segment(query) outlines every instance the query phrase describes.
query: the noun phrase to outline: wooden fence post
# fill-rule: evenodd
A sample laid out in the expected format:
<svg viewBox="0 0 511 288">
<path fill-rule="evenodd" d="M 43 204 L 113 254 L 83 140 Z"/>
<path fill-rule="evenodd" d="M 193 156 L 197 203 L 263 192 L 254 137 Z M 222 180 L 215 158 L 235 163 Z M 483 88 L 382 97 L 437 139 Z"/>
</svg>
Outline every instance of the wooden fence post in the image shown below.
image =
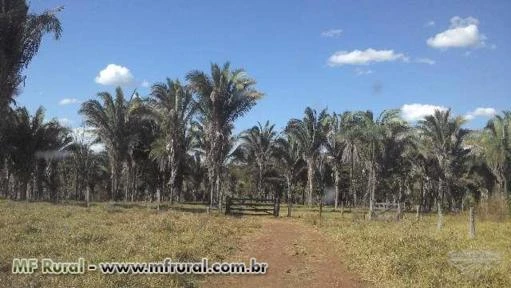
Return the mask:
<svg viewBox="0 0 511 288">
<path fill-rule="evenodd" d="M 475 215 L 474 208 L 472 207 L 470 207 L 469 212 L 469 237 L 470 239 L 474 239 L 475 237 L 475 232 L 476 234 L 475 227 Z"/>
<path fill-rule="evenodd" d="M 231 207 L 232 201 L 230 196 L 227 196 L 226 199 L 225 214 L 226 215 L 228 215 L 230 213 L 230 209 Z"/>
</svg>

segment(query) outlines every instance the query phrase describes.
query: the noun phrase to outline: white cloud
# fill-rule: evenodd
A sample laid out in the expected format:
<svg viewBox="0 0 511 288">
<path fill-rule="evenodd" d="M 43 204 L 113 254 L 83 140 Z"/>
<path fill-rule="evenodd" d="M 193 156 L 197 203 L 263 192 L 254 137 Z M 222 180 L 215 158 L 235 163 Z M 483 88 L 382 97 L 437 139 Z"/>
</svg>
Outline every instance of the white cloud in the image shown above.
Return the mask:
<svg viewBox="0 0 511 288">
<path fill-rule="evenodd" d="M 496 109 L 489 107 L 479 107 L 463 116 L 465 117 L 464 118 L 468 120 L 471 120 L 477 117 L 485 117 L 490 118 L 496 115 L 497 113 Z"/>
<path fill-rule="evenodd" d="M 423 64 L 433 65 L 436 64 L 436 61 L 428 58 L 417 58 L 415 61 L 415 62 Z"/>
<path fill-rule="evenodd" d="M 358 66 L 355 70 L 356 75 L 360 76 L 363 75 L 368 75 L 374 73 L 374 71 L 370 69 L 364 69 L 359 67 Z"/>
<path fill-rule="evenodd" d="M 426 116 L 433 115 L 436 110 L 445 111 L 449 109 L 447 107 L 425 104 L 421 104 L 416 103 L 412 104 L 406 104 L 401 107 L 401 114 L 404 119 L 408 121 L 414 121 L 421 120 Z"/>
<path fill-rule="evenodd" d="M 425 27 L 431 27 L 435 26 L 436 22 L 435 24 L 435 21 L 431 20 L 424 24 Z"/>
<path fill-rule="evenodd" d="M 141 87 L 147 88 L 150 87 L 150 83 L 146 80 L 143 80 L 141 84 Z"/>
<path fill-rule="evenodd" d="M 381 62 L 401 60 L 406 62 L 410 59 L 402 53 L 396 53 L 392 50 L 377 50 L 371 48 L 364 50 L 354 50 L 350 52 L 344 51 L 339 51 L 330 56 L 327 63 L 331 66 L 354 65 L 365 65 L 370 64 L 376 62 Z"/>
<path fill-rule="evenodd" d="M 81 102 L 78 99 L 74 98 L 65 98 L 59 101 L 59 105 L 63 105 L 76 104 Z"/>
<path fill-rule="evenodd" d="M 118 65 L 114 64 L 110 64 L 99 72 L 98 76 L 96 76 L 95 81 L 96 83 L 104 85 L 108 85 L 123 86 L 133 84 L 134 78 L 129 69 L 123 66 Z"/>
<path fill-rule="evenodd" d="M 333 38 L 335 38 L 340 37 L 343 31 L 342 29 L 331 29 L 329 30 L 323 31 L 321 34 L 322 37 Z"/>
<path fill-rule="evenodd" d="M 432 37 L 428 38 L 426 42 L 430 47 L 442 49 L 448 48 L 475 47 L 485 46 L 486 37 L 482 34 L 480 32 L 478 27 L 479 23 L 478 19 L 471 17 L 463 18 L 456 16 L 451 18 L 450 22 L 451 22 L 449 29 L 439 33 Z"/>
</svg>

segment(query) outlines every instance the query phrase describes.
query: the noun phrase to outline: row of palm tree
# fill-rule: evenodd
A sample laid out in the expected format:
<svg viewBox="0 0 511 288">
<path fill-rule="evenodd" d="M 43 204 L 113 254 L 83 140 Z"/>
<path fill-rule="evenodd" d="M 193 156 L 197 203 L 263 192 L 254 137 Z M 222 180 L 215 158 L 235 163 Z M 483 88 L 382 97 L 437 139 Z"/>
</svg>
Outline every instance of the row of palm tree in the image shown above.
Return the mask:
<svg viewBox="0 0 511 288">
<path fill-rule="evenodd" d="M 55 120 L 45 121 L 43 107 L 30 116 L 26 108 L 16 108 L 14 100 L 25 79 L 23 72 L 39 49 L 43 35 L 50 32 L 58 39 L 63 31 L 56 14 L 61 8 L 31 15 L 25 0 L 5 0 L 0 3 L 0 152 L 2 196 L 14 199 L 58 201 L 64 199 L 88 200 L 136 200 L 161 198 L 171 201 L 204 201 L 221 209 L 225 195 L 244 195 L 279 198 L 285 194 L 289 215 L 292 203 L 308 204 L 332 202 L 334 208 L 365 205 L 369 207 L 369 218 L 373 217 L 376 201 L 395 201 L 401 211 L 402 203 L 415 204 L 428 211 L 436 207 L 441 228 L 443 208 L 456 209 L 471 201 L 491 196 L 507 199 L 511 164 L 511 112 L 506 111 L 490 120 L 484 130 L 472 131 L 463 128 L 464 117 L 452 117 L 450 110 L 438 111 L 413 125 L 400 118 L 399 110 L 385 110 L 377 117 L 370 111 L 346 111 L 339 114 L 307 107 L 302 118 L 291 119 L 281 131 L 268 121 L 257 125 L 237 135 L 233 135 L 235 121 L 249 111 L 263 95 L 255 87 L 255 81 L 241 69 L 231 69 L 229 63 L 222 65 L 212 64 L 210 73 L 194 70 L 185 76 L 186 83 L 171 79 L 152 85 L 150 94 L 143 98 L 136 92 L 127 95 L 118 87 L 113 95 L 108 92 L 97 93 L 98 99 L 85 102 L 80 109 L 85 125 L 80 134 L 64 127 Z M 104 145 L 104 151 L 93 151 L 96 143 Z"/>
<path fill-rule="evenodd" d="M 132 200 L 154 198 L 157 194 L 170 201 L 199 200 L 221 208 L 225 195 L 248 195 L 260 197 L 285 197 L 289 205 L 300 202 L 309 205 L 329 200 L 335 207 L 369 205 L 369 217 L 374 216 L 374 203 L 378 201 L 393 201 L 397 203 L 416 203 L 425 211 L 435 207 L 439 214 L 439 228 L 444 205 L 451 209 L 459 208 L 470 197 L 480 198 L 490 194 L 507 198 L 509 180 L 511 113 L 505 112 L 490 120 L 486 128 L 478 131 L 463 129 L 464 117 L 452 117 L 450 110 L 438 111 L 412 126 L 401 118 L 398 110 L 385 110 L 377 117 L 370 111 L 349 111 L 338 114 L 306 108 L 302 119 L 290 119 L 284 130 L 278 131 L 271 122 L 260 123 L 236 136 L 232 135 L 235 120 L 248 111 L 262 95 L 254 86 L 255 82 L 241 70 L 231 70 L 228 63 L 222 66 L 211 64 L 211 75 L 198 71 L 189 72 L 186 85 L 175 79 L 154 84 L 148 96 L 143 98 L 135 92 L 127 98 L 121 88 L 116 89 L 115 95 L 105 92 L 98 93 L 98 100 L 90 100 L 82 104 L 80 112 L 84 117 L 87 128 L 106 149 L 101 153 L 93 153 L 91 144 L 85 143 L 56 121 L 44 122 L 43 108 L 31 117 L 24 107 L 11 112 L 10 130 L 5 130 L 8 145 L 3 154 L 3 169 L 6 174 L 4 184 L 6 196 L 17 199 L 53 199 L 61 198 L 89 199 L 90 192 L 95 199 Z M 57 189 L 56 172 L 63 171 L 74 180 L 60 183 L 72 183 L 74 194 Z M 109 191 L 100 197 L 95 191 Z"/>
</svg>

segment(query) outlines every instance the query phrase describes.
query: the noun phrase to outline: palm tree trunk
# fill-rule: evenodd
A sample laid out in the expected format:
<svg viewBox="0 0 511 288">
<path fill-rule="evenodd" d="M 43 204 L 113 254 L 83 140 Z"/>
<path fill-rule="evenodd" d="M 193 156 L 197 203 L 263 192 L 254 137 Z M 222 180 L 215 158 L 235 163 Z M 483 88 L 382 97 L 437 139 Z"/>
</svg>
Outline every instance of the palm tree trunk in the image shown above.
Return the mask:
<svg viewBox="0 0 511 288">
<path fill-rule="evenodd" d="M 307 159 L 308 173 L 308 188 L 307 203 L 308 207 L 311 207 L 312 205 L 312 196 L 314 188 L 314 159 L 311 157 Z"/>
<path fill-rule="evenodd" d="M 215 187 L 215 176 L 214 167 L 209 167 L 208 170 L 209 186 L 210 194 L 210 201 L 209 205 L 210 209 L 213 208 Z"/>
<path fill-rule="evenodd" d="M 402 189 L 403 189 L 401 181 L 399 181 L 399 185 L 398 202 L 396 217 L 396 220 L 400 221 L 402 214 L 402 208 L 401 204 L 402 194 Z"/>
<path fill-rule="evenodd" d="M 115 200 L 117 192 L 118 186 L 118 173 L 116 167 L 115 168 L 116 164 L 112 162 L 111 167 L 112 165 L 111 170 L 111 199 L 112 201 Z"/>
<path fill-rule="evenodd" d="M 216 179 L 215 184 L 218 197 L 218 207 L 219 211 L 222 211 L 223 205 L 222 207 L 223 201 L 223 191 L 221 183 L 221 172 L 219 171 L 217 171 L 216 175 Z"/>
<path fill-rule="evenodd" d="M 261 198 L 264 194 L 263 192 L 262 181 L 263 173 L 263 169 L 261 165 L 258 165 L 258 172 L 257 187 L 258 193 Z"/>
<path fill-rule="evenodd" d="M 437 230 L 439 230 L 442 228 L 443 224 L 442 204 L 443 188 L 443 182 L 441 178 L 439 178 L 438 196 L 437 205 L 437 211 L 438 215 L 437 222 Z"/>
<path fill-rule="evenodd" d="M 287 217 L 291 217 L 292 200 L 291 197 L 292 190 L 291 177 L 287 176 L 289 177 L 286 177 L 287 183 L 287 190 L 286 197 L 288 209 L 287 213 Z"/>
<path fill-rule="evenodd" d="M 339 167 L 335 166 L 335 197 L 334 210 L 337 210 L 338 208 L 339 198 L 340 188 L 339 186 L 340 182 L 340 174 Z"/>
<path fill-rule="evenodd" d="M 90 195 L 90 185 L 87 184 L 86 187 L 86 193 L 85 197 L 86 205 L 87 209 L 89 207 Z"/>
<path fill-rule="evenodd" d="M 371 220 L 374 216 L 374 211 L 375 191 L 375 177 L 374 168 L 372 164 L 371 165 L 369 173 L 369 179 L 368 183 L 369 195 L 370 200 L 369 203 L 369 208 L 368 219 Z"/>
<path fill-rule="evenodd" d="M 129 166 L 130 166 L 127 161 L 125 164 L 125 169 L 123 169 L 127 172 L 125 172 L 126 176 L 125 188 L 124 202 L 127 202 L 128 200 L 129 186 L 130 188 L 129 182 L 130 184 L 130 178 L 131 170 Z"/>
<path fill-rule="evenodd" d="M 357 204 L 357 198 L 354 185 L 354 165 L 353 152 L 353 148 L 352 148 L 350 173 L 350 188 L 349 186 L 350 191 L 350 195 L 354 196 L 353 197 L 353 206 L 355 207 Z"/>
</svg>

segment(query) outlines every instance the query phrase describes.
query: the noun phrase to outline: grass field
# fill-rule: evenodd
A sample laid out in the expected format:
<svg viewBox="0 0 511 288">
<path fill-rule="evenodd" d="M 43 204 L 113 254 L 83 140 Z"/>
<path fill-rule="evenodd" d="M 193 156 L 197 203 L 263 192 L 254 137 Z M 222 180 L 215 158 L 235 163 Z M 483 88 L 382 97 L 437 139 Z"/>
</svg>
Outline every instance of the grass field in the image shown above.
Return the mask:
<svg viewBox="0 0 511 288">
<path fill-rule="evenodd" d="M 195 287 L 203 280 L 197 276 L 157 275 L 146 276 L 136 275 L 103 275 L 97 271 L 78 276 L 51 276 L 38 273 L 31 275 L 11 275 L 11 265 L 13 257 L 34 258 L 50 258 L 61 261 L 75 261 L 81 256 L 91 263 L 122 261 L 127 262 L 149 262 L 160 261 L 167 257 L 177 261 L 196 261 L 204 257 L 214 260 L 226 260 L 238 250 L 241 237 L 261 227 L 263 217 L 226 217 L 217 213 L 205 215 L 203 206 L 181 205 L 168 209 L 164 204 L 160 212 L 143 204 L 95 204 L 88 209 L 75 204 L 57 205 L 46 203 L 29 203 L 0 200 L 0 287 Z M 314 226 L 331 238 L 340 260 L 367 282 L 376 287 L 511 287 L 511 221 L 477 220 L 477 237 L 472 240 L 468 239 L 467 214 L 445 215 L 445 225 L 439 233 L 436 229 L 436 215 L 424 215 L 418 222 L 413 214 L 405 214 L 403 221 L 367 221 L 358 213 L 338 213 L 326 207 L 320 220 L 317 210 L 295 207 L 293 217 L 303 223 Z M 500 255 L 500 261 L 487 271 L 477 267 L 464 274 L 449 262 L 449 253 L 460 251 L 489 251 Z"/>
<path fill-rule="evenodd" d="M 11 265 L 13 257 L 40 258 L 50 258 L 61 261 L 76 261 L 81 256 L 91 263 L 121 261 L 125 262 L 134 261 L 150 262 L 161 261 L 168 256 L 175 261 L 194 261 L 206 257 L 212 260 L 222 260 L 236 249 L 240 237 L 259 225 L 255 218 L 228 218 L 221 215 L 209 216 L 203 213 L 193 213 L 177 211 L 157 211 L 140 206 L 125 208 L 108 204 L 98 204 L 88 208 L 72 205 L 55 205 L 47 203 L 32 203 L 0 201 L 0 287 L 195 287 L 199 279 L 195 276 L 180 276 L 158 275 L 145 276 L 137 275 L 103 275 L 98 272 L 89 272 L 79 276 L 71 275 L 52 276 L 35 273 L 31 275 L 11 275 Z"/>
<path fill-rule="evenodd" d="M 295 212 L 295 216 L 310 224 L 318 227 L 330 237 L 334 239 L 340 255 L 349 268 L 377 287 L 511 287 L 511 221 L 476 221 L 477 234 L 474 240 L 468 239 L 468 216 L 465 214 L 445 216 L 444 227 L 439 233 L 436 229 L 436 215 L 425 215 L 419 221 L 415 221 L 415 214 L 406 214 L 402 222 L 388 221 L 365 221 L 360 214 L 352 213 L 325 212 L 320 220 L 318 211 L 310 211 L 302 209 Z M 489 251 L 500 255 L 500 262 L 487 271 L 476 266 L 464 273 L 449 263 L 449 253 L 461 251 Z"/>
</svg>

